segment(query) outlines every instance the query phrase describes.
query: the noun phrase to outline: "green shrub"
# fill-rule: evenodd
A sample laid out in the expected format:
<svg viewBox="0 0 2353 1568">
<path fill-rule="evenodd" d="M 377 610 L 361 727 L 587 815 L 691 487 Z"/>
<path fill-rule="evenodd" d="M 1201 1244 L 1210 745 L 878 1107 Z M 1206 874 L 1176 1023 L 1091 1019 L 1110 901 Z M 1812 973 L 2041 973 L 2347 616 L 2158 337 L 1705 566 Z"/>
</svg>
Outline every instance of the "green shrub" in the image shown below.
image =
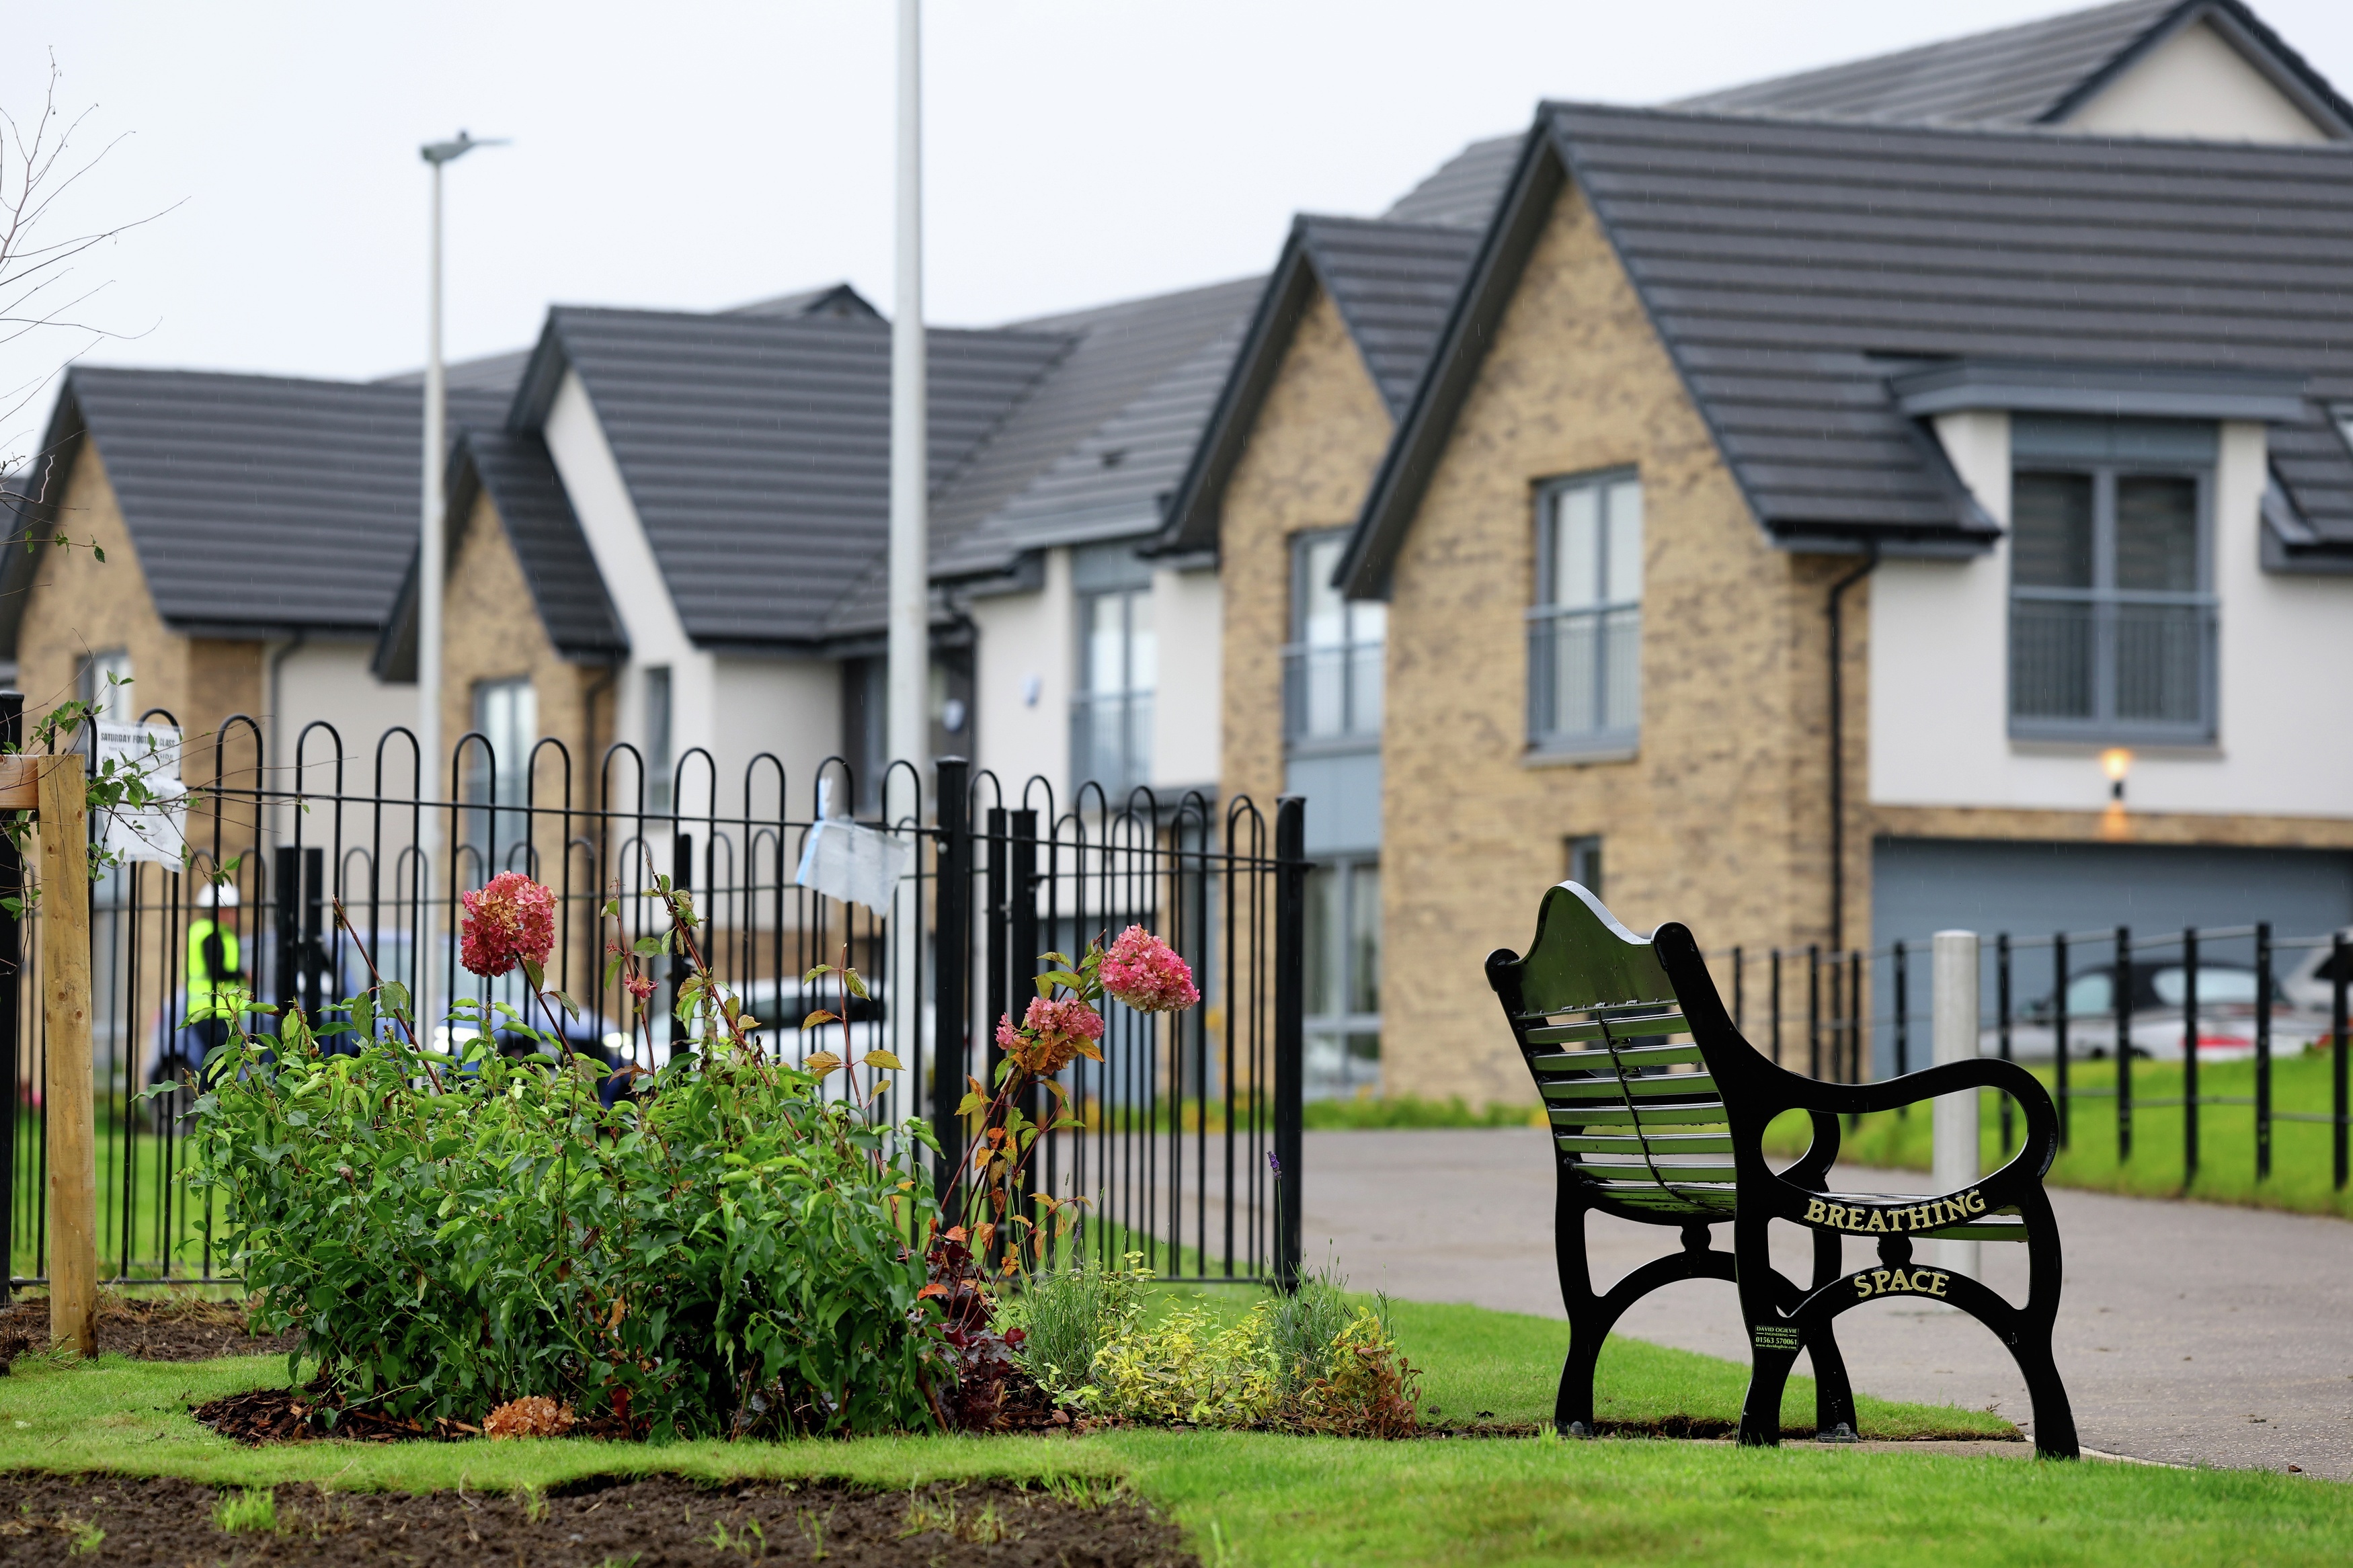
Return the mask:
<svg viewBox="0 0 2353 1568">
<path fill-rule="evenodd" d="M 1270 1315 L 1271 1340 L 1275 1357 L 1277 1394 L 1282 1399 L 1294 1398 L 1303 1387 L 1330 1373 L 1335 1343 L 1359 1310 L 1346 1297 L 1344 1280 L 1326 1268 L 1303 1271 L 1294 1292 L 1274 1296 Z"/>
<path fill-rule="evenodd" d="M 894 1131 L 818 1092 L 819 1079 L 726 1047 L 674 1060 L 640 1103 L 600 1109 L 594 1068 L 505 1059 L 483 1039 L 437 1068 L 396 1038 L 377 1039 L 370 1001 L 348 1003 L 362 1050 L 322 1056 L 297 1026 L 283 1050 L 269 1037 L 236 1039 L 214 1054 L 212 1089 L 197 1100 L 194 1184 L 224 1194 L 238 1264 L 260 1296 L 256 1331 L 295 1330 L 341 1396 L 407 1418 L 473 1421 L 508 1399 L 540 1394 L 656 1436 L 795 1431 L 863 1432 L 931 1426 L 942 1363 L 921 1258 L 907 1239 L 931 1205 L 920 1121 Z"/>
<path fill-rule="evenodd" d="M 1025 1278 L 1018 1293 L 1009 1298 L 997 1316 L 1001 1330 L 1020 1330 L 1021 1337 L 1014 1352 L 1018 1363 L 1049 1394 L 1064 1403 L 1075 1399 L 1090 1384 L 1096 1356 L 1103 1345 L 1133 1329 L 1144 1311 L 1145 1288 L 1154 1278 L 1152 1271 L 1136 1266 L 1143 1254 L 1130 1254 L 1126 1269 L 1112 1269 L 1082 1258 L 1066 1259 L 1060 1268 L 1036 1271 Z"/>
<path fill-rule="evenodd" d="M 1267 1420 L 1275 1408 L 1275 1369 L 1268 1303 L 1261 1302 L 1241 1321 L 1219 1331 L 1210 1312 L 1199 1308 L 1176 1307 L 1153 1324 L 1134 1321 L 1098 1350 L 1084 1403 L 1106 1415 L 1144 1423 L 1187 1423 L 1212 1426 L 1246 1426 Z"/>
</svg>

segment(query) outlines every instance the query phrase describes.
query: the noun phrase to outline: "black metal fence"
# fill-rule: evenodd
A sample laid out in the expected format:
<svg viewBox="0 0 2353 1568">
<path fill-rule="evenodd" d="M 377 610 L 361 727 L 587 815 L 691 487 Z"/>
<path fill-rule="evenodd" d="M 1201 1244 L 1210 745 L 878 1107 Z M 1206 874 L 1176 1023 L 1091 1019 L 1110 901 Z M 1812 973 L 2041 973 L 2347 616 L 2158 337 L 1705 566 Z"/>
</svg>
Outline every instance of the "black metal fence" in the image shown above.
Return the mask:
<svg viewBox="0 0 2353 1568">
<path fill-rule="evenodd" d="M 563 1026 L 574 1046 L 612 1063 L 658 1067 L 685 1040 L 666 1005 L 686 970 L 675 960 L 647 1025 L 636 1026 L 619 980 L 603 984 L 607 946 L 660 930 L 660 905 L 644 894 L 657 870 L 692 896 L 714 973 L 764 1024 L 756 1037 L 779 1058 L 888 1047 L 906 1065 L 877 1114 L 928 1117 L 953 1160 L 967 1079 L 994 1072 L 994 1020 L 1025 1007 L 1039 955 L 1141 923 L 1165 936 L 1195 968 L 1204 1004 L 1181 1015 L 1143 1016 L 1108 1005 L 1103 1062 L 1076 1062 L 1063 1082 L 1082 1125 L 1045 1137 L 1030 1178 L 1037 1190 L 1086 1200 L 1077 1240 L 1107 1258 L 1133 1253 L 1168 1278 L 1289 1281 L 1298 1269 L 1304 801 L 1286 796 L 1270 817 L 1250 801 L 1164 800 L 1143 789 L 1115 802 L 1092 784 L 1069 803 L 1035 777 L 1012 796 L 994 775 L 944 758 L 929 781 L 892 763 L 882 795 L 896 820 L 867 819 L 913 851 L 886 910 L 842 901 L 796 882 L 802 849 L 826 800 L 860 800 L 849 765 L 837 756 L 797 783 L 765 753 L 724 784 L 708 752 L 681 756 L 665 792 L 649 789 L 633 748 L 612 746 L 587 772 L 554 739 L 503 767 L 479 733 L 458 742 L 441 790 L 425 788 L 414 736 L 397 729 L 356 752 L 324 723 L 304 729 L 282 766 L 266 757 L 263 728 L 240 716 L 186 752 L 188 867 L 136 862 L 105 873 L 91 890 L 93 1021 L 100 1273 L 121 1284 L 218 1279 L 232 1266 L 216 1244 L 220 1218 L 185 1193 L 185 1105 L 136 1100 L 146 1086 L 185 1077 L 229 1026 L 206 1015 L 216 976 L 318 1019 L 380 972 L 446 1016 L 454 999 L 526 1005 L 518 976 L 484 981 L 459 965 L 460 896 L 501 869 L 525 870 L 556 893 L 558 929 L 545 979 L 581 1007 Z M 15 1113 L 0 1121 L 0 1246 L 12 1287 L 43 1282 L 47 1262 L 46 1044 L 38 999 L 41 934 L 37 905 L 20 924 L 0 909 L 0 1071 Z M 807 970 L 848 959 L 872 992 L 843 1022 L 804 1035 L 800 1021 L 836 994 Z M 29 870 L 0 846 L 0 880 L 21 885 Z"/>
<path fill-rule="evenodd" d="M 2353 990 L 2353 932 L 2278 937 L 2268 923 L 2150 933 L 2126 928 L 2022 936 L 1997 932 L 1980 942 L 1980 1052 L 2047 1070 L 2066 1148 L 2087 1115 L 2112 1115 L 2118 1160 L 2134 1158 L 2137 1112 L 2180 1110 L 2184 1181 L 2209 1163 L 2201 1110 L 2224 1106 L 2252 1110 L 2253 1145 L 2242 1152 L 2258 1182 L 2273 1176 L 2274 1132 L 2282 1123 L 2327 1126 L 2331 1186 L 2342 1192 L 2353 1175 L 2353 1077 L 2348 1071 L 2348 992 Z M 1931 1063 L 1930 942 L 1923 939 L 1869 949 L 1725 950 L 1711 955 L 1736 1020 L 1754 1043 L 1791 1069 L 1843 1082 L 1911 1071 Z M 2316 1054 L 2327 1061 L 2327 1109 L 2280 1105 L 2275 1090 L 2283 1058 Z M 2241 1061 L 2250 1064 L 2248 1092 L 2217 1092 L 2200 1074 Z M 2179 1081 L 2153 1095 L 2136 1086 L 2137 1064 L 2179 1065 Z M 2001 1147 L 2014 1147 L 2013 1107 L 2003 1098 L 1998 1121 Z M 2095 1081 L 2085 1081 L 2084 1063 L 2102 1063 Z"/>
</svg>

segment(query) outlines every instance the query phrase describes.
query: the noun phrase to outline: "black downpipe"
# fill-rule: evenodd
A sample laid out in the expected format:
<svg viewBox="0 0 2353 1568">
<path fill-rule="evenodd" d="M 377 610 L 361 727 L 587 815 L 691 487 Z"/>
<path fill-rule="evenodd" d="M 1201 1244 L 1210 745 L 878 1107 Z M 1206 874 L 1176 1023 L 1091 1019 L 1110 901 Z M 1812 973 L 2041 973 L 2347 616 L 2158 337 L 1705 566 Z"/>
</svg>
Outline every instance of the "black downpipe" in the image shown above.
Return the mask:
<svg viewBox="0 0 2353 1568">
<path fill-rule="evenodd" d="M 15 1188 L 21 1038 L 22 933 L 20 918 L 0 906 L 0 1086 L 5 1086 L 7 1102 L 0 1118 L 0 1306 L 10 1302 L 16 1197 Z M 22 745 L 23 693 L 0 690 L 0 746 L 13 752 Z M 23 898 L 23 861 L 15 841 L 0 834 L 0 896 Z"/>
<path fill-rule="evenodd" d="M 1844 896 L 1845 810 L 1843 778 L 1842 598 L 1848 591 L 1874 571 L 1880 561 L 1878 542 L 1868 542 L 1864 563 L 1832 584 L 1827 597 L 1830 781 L 1829 787 L 1831 826 L 1830 946 L 1834 953 L 1843 949 Z"/>
</svg>

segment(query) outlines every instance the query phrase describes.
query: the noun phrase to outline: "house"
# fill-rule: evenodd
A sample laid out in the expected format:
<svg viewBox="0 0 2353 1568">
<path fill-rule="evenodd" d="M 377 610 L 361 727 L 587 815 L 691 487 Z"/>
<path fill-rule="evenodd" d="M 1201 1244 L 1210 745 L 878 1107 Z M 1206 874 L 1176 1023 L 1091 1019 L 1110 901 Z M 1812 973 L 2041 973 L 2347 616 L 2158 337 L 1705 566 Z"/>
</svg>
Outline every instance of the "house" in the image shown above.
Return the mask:
<svg viewBox="0 0 2353 1568">
<path fill-rule="evenodd" d="M 2295 698 L 2297 673 L 2353 658 L 2353 461 L 2332 400 L 2351 395 L 2335 237 L 2353 210 L 2353 112 L 2243 5 L 2124 4 L 1652 110 L 1548 105 L 1525 137 L 1474 145 L 1396 205 L 1379 232 L 1394 247 L 1451 230 L 1475 236 L 1429 347 L 1378 340 L 1304 219 L 1265 294 L 1159 543 L 1222 561 L 1227 788 L 1309 787 L 1322 854 L 1310 991 L 1317 1087 L 1517 1100 L 1525 1073 L 1490 1029 L 1479 958 L 1521 942 L 1536 891 L 1566 875 L 1588 881 L 1638 928 L 1680 917 L 1724 949 L 1839 949 L 1967 922 L 1986 929 L 2268 920 L 2316 931 L 2353 918 L 2353 809 L 2345 733 Z M 1439 247 L 1391 263 L 1385 287 L 1445 289 Z M 2115 811 L 2102 754 L 2132 751 L 2126 810 Z M 1402 399 L 1383 389 L 1400 359 L 1422 361 Z"/>
<path fill-rule="evenodd" d="M 187 776 L 211 778 L 216 738 L 225 773 L 285 788 L 298 750 L 321 784 L 341 756 L 350 767 L 373 768 L 377 734 L 413 717 L 414 695 L 374 679 L 368 665 L 417 534 L 421 411 L 413 391 L 322 380 L 76 365 L 68 372 L 26 489 L 38 498 L 22 524 L 24 538 L 74 542 L 8 550 L 0 571 L 0 658 L 13 658 L 33 712 L 79 696 L 119 720 L 164 715 L 188 732 Z M 497 404 L 463 390 L 451 395 L 455 418 L 479 418 Z M 238 714 L 256 721 L 222 734 L 223 722 Z"/>
<path fill-rule="evenodd" d="M 820 769 L 847 763 L 862 809 L 879 805 L 888 499 L 890 329 L 870 311 L 687 313 L 555 308 L 501 416 L 462 431 L 454 448 L 445 618 L 445 721 L 450 734 L 481 733 L 464 788 L 547 800 L 561 767 L 614 769 L 612 798 L 659 816 L 734 812 L 760 757 L 754 803 L 811 812 Z M 1155 612 L 1182 645 L 1214 645 L 1215 583 L 1207 572 L 1145 566 L 1126 543 L 1157 530 L 1159 507 L 1222 374 L 1252 279 L 998 328 L 929 331 L 934 596 L 934 753 L 964 752 L 997 770 L 1010 799 L 1038 773 L 1067 798 L 1071 725 L 1073 647 L 1092 648 L 1129 759 L 1160 758 L 1152 778 L 1215 785 L 1215 747 L 1155 742 L 1150 659 Z M 414 679 L 414 590 L 403 591 L 375 666 L 388 679 Z M 1079 639 L 1066 621 L 1079 600 L 1100 604 L 1117 578 L 1122 638 Z M 1158 722 L 1180 737 L 1213 732 L 1218 688 L 1212 666 L 1187 710 L 1162 708 Z M 518 757 L 543 737 L 557 741 L 526 782 Z M 1187 582 L 1197 618 L 1206 605 L 1208 632 L 1186 633 Z M 1114 645 L 1123 658 L 1116 681 L 1103 668 Z"/>
</svg>

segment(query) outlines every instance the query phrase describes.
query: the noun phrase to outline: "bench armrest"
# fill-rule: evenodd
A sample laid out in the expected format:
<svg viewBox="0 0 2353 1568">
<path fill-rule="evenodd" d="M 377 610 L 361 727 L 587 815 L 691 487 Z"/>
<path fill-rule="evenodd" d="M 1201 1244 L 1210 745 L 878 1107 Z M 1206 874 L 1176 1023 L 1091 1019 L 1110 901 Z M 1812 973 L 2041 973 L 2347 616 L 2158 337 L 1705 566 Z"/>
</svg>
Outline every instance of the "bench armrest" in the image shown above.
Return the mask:
<svg viewBox="0 0 2353 1568">
<path fill-rule="evenodd" d="M 2023 1167 L 2038 1178 L 2047 1172 L 2057 1152 L 2058 1134 L 2056 1110 L 2044 1086 L 2018 1064 L 1998 1058 L 1977 1058 L 1935 1066 L 1894 1079 L 1864 1084 L 1840 1084 L 1810 1079 L 1799 1080 L 1795 1107 L 1810 1112 L 1853 1115 L 1897 1109 L 1943 1095 L 1988 1087 L 2008 1094 L 2021 1105 L 2026 1122 L 2020 1153 L 1994 1174 L 2005 1176 Z"/>
</svg>

